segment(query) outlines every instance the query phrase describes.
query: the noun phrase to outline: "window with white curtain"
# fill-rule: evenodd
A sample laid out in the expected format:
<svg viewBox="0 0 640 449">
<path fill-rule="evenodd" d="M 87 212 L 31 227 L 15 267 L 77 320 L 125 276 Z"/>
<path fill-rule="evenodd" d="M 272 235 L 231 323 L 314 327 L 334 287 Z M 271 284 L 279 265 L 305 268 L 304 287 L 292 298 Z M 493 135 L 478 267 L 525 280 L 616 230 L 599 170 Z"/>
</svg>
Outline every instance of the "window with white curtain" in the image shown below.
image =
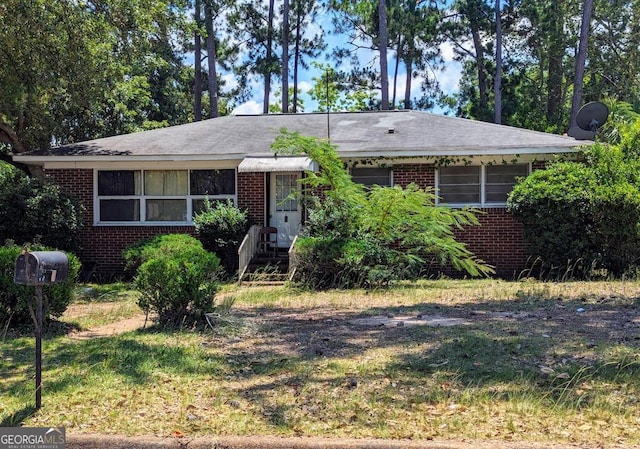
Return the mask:
<svg viewBox="0 0 640 449">
<path fill-rule="evenodd" d="M 206 197 L 214 201 L 231 199 L 236 202 L 236 182 L 235 169 L 208 170 L 98 170 L 96 176 L 97 193 L 96 198 L 96 222 L 102 224 L 163 223 L 191 223 L 194 214 L 202 209 Z"/>
</svg>

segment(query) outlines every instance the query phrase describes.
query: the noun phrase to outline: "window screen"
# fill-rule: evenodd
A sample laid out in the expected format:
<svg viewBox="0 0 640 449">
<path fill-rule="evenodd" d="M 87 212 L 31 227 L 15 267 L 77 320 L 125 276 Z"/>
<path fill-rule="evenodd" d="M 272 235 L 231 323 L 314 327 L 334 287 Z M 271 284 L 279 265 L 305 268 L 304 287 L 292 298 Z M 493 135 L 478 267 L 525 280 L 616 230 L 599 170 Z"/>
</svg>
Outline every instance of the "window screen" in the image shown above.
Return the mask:
<svg viewBox="0 0 640 449">
<path fill-rule="evenodd" d="M 141 171 L 121 170 L 116 171 L 102 171 L 98 172 L 98 196 L 133 196 L 141 194 Z"/>
<path fill-rule="evenodd" d="M 122 200 L 112 199 L 102 199 L 99 206 L 100 214 L 100 220 L 106 222 L 123 222 L 140 221 L 140 200 L 136 199 L 126 199 Z"/>
<path fill-rule="evenodd" d="M 145 195 L 154 196 L 174 196 L 187 195 L 188 186 L 187 182 L 188 176 L 188 172 L 185 170 L 155 170 L 151 171 L 145 171 L 144 175 Z"/>
<path fill-rule="evenodd" d="M 460 204 L 475 204 L 480 203 L 481 189 L 481 174 L 479 166 L 450 166 L 439 168 L 439 176 L 438 193 L 441 203 Z"/>
<path fill-rule="evenodd" d="M 507 165 L 494 165 L 486 167 L 485 203 L 505 203 L 509 194 L 513 189 L 519 177 L 523 177 L 528 175 L 528 165 L 522 164 L 511 164 Z"/>
<path fill-rule="evenodd" d="M 391 169 L 387 168 L 380 168 L 361 167 L 357 168 L 353 168 L 351 172 L 352 179 L 354 182 L 369 186 L 377 185 L 382 186 L 391 186 Z"/>
</svg>

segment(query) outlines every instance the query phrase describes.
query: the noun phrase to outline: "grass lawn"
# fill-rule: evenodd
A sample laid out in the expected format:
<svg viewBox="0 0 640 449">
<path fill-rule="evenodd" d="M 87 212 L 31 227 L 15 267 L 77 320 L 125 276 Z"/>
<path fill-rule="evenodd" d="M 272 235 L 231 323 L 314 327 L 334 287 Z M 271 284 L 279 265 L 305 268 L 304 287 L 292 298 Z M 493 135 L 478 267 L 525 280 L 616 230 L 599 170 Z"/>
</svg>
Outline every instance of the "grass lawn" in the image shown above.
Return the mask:
<svg viewBox="0 0 640 449">
<path fill-rule="evenodd" d="M 151 328 L 103 338 L 75 340 L 65 336 L 49 336 L 43 343 L 43 409 L 33 412 L 33 337 L 7 336 L 0 344 L 0 424 L 36 426 L 65 425 L 68 432 L 167 436 L 177 432 L 187 435 L 224 435 L 333 436 L 451 440 L 508 441 L 631 445 L 640 442 L 640 286 L 635 282 L 563 283 L 435 280 L 374 292 L 357 291 L 301 292 L 280 287 L 252 288 L 227 287 L 222 296 L 236 298 L 230 314 L 218 318 L 213 329 L 173 331 Z M 126 285 L 79 290 L 79 300 L 63 319 L 80 328 L 89 328 L 137 313 Z M 118 305 L 107 317 L 101 304 Z"/>
</svg>

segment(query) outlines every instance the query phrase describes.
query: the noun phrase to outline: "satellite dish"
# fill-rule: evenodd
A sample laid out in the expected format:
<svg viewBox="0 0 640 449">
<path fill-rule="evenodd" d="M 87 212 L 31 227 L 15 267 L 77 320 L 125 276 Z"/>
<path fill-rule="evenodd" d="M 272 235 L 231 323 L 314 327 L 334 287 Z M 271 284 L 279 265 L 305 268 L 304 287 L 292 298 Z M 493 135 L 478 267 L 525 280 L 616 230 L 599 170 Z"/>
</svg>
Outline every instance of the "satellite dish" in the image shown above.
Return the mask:
<svg viewBox="0 0 640 449">
<path fill-rule="evenodd" d="M 588 131 L 584 130 L 578 126 L 571 126 L 567 132 L 568 136 L 575 138 L 577 140 L 595 140 L 595 131 Z"/>
<path fill-rule="evenodd" d="M 586 131 L 595 132 L 607 120 L 609 113 L 607 106 L 600 102 L 594 101 L 586 104 L 579 110 L 576 116 L 576 122 L 580 129 Z"/>
</svg>

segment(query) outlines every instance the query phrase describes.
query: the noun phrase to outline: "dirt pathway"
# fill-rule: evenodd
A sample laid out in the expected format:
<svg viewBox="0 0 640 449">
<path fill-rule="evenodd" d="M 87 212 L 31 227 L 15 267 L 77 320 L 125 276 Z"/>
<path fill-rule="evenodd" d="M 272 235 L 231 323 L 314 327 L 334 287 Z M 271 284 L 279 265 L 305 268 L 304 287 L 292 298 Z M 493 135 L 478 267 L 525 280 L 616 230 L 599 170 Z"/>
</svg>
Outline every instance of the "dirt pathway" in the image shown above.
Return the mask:
<svg viewBox="0 0 640 449">
<path fill-rule="evenodd" d="M 150 321 L 145 314 L 141 314 L 125 319 L 86 330 L 77 332 L 73 332 L 68 335 L 69 339 L 80 341 L 95 338 L 109 337 L 111 336 L 118 335 L 138 329 L 150 324 Z"/>
</svg>

